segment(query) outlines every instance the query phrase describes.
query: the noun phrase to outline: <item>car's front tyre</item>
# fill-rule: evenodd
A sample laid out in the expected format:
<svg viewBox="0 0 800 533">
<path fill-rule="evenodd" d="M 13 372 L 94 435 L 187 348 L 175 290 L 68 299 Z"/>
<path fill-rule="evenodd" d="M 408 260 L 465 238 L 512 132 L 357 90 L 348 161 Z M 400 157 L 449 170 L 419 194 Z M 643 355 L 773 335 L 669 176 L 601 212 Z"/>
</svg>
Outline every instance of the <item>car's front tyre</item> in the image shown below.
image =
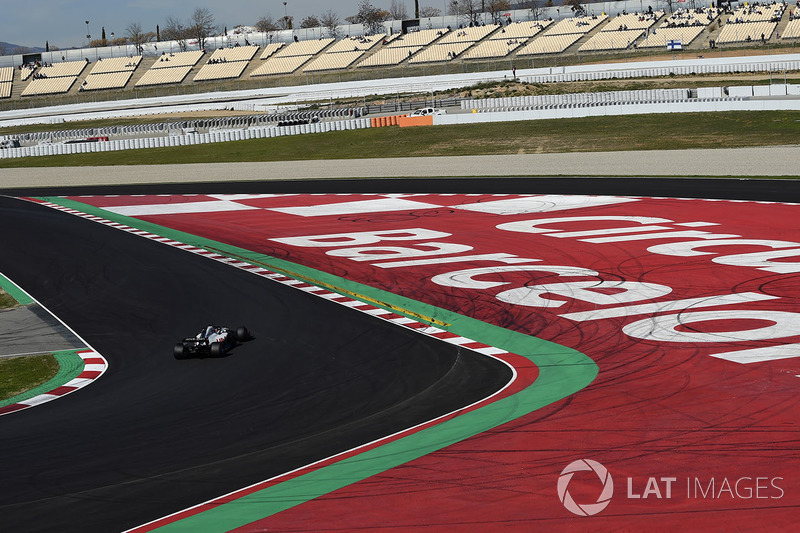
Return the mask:
<svg viewBox="0 0 800 533">
<path fill-rule="evenodd" d="M 237 340 L 241 342 L 246 341 L 250 339 L 250 334 L 249 330 L 245 327 L 241 326 L 237 328 L 236 332 L 236 336 Z"/>
<path fill-rule="evenodd" d="M 186 351 L 183 345 L 184 344 L 175 344 L 173 352 L 175 359 L 183 359 L 187 356 Z"/>
<path fill-rule="evenodd" d="M 210 352 L 209 352 L 212 357 L 218 357 L 222 356 L 224 349 L 223 351 L 223 346 L 221 342 L 213 342 L 210 346 Z"/>
</svg>

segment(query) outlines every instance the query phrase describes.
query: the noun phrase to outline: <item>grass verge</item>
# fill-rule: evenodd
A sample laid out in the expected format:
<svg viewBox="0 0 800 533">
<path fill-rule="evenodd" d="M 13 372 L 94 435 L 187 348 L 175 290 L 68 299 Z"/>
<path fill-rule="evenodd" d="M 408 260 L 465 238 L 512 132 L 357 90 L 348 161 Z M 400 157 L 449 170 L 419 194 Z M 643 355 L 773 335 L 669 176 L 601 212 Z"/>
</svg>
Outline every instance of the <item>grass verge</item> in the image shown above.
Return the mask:
<svg viewBox="0 0 800 533">
<path fill-rule="evenodd" d="M 14 298 L 2 289 L 0 289 L 0 309 L 5 309 L 17 306 L 18 304 Z"/>
<path fill-rule="evenodd" d="M 34 356 L 16 357 L 5 359 L 0 359 L 0 401 L 10 398 L 28 391 L 52 379 L 57 373 L 60 367 L 59 363 L 52 354 Z M 6 291 L 0 288 L 0 310 L 16 307 L 20 304 Z"/>
<path fill-rule="evenodd" d="M 627 150 L 652 150 L 787 145 L 800 143 L 800 111 L 750 111 L 744 112 L 686 113 L 598 117 L 407 128 L 387 127 L 188 146 L 135 150 L 0 160 L 0 168 L 235 162 L 252 162 L 395 157 L 493 155 L 537 153 L 592 152 Z"/>
<path fill-rule="evenodd" d="M 6 359 L 0 359 L 0 400 L 7 399 L 25 392 L 47 382 L 55 376 L 59 369 L 59 364 L 52 354 L 33 356 L 17 357 Z"/>
</svg>

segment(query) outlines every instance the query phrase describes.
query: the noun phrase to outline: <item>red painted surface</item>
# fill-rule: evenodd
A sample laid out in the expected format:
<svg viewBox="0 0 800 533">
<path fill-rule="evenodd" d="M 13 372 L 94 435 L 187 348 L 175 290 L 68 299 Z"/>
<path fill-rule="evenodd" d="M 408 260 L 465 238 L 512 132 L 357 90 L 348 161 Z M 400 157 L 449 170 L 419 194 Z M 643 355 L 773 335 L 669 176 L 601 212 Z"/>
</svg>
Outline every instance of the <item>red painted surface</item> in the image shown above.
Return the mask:
<svg viewBox="0 0 800 533">
<path fill-rule="evenodd" d="M 66 386 L 61 386 L 46 393 L 49 394 L 59 396 L 72 392 L 76 390 L 76 387 Z"/>
<path fill-rule="evenodd" d="M 0 407 L 0 414 L 5 414 L 13 412 L 24 409 L 28 407 L 27 405 L 14 404 L 3 407 Z"/>
<path fill-rule="evenodd" d="M 266 197 L 246 201 L 255 210 L 204 214 L 141 216 L 147 220 L 306 265 L 578 349 L 593 359 L 601 369 L 596 381 L 580 393 L 496 429 L 242 529 L 246 531 L 279 530 L 432 529 L 522 530 L 541 529 L 650 529 L 704 528 L 712 530 L 792 529 L 800 502 L 800 432 L 797 425 L 800 364 L 800 335 L 798 275 L 792 265 L 800 259 L 791 255 L 754 261 L 748 254 L 792 249 L 798 205 L 647 198 L 620 204 L 550 211 L 508 215 L 459 210 L 453 206 L 515 197 L 426 195 L 404 198 L 429 205 L 404 211 L 306 217 L 269 210 L 278 207 L 330 204 L 385 197 L 364 195 Z M 498 262 L 472 261 L 392 268 L 373 266 L 390 260 L 359 261 L 327 252 L 352 246 L 302 247 L 272 239 L 340 233 L 413 229 L 433 230 L 449 234 L 428 239 L 386 242 L 368 246 L 399 247 L 430 251 L 429 242 L 469 245 L 473 249 L 449 256 L 504 253 L 528 259 L 530 269 L 479 274 L 472 279 L 499 284 L 484 288 L 455 287 L 433 282 L 434 277 L 477 267 L 508 266 Z M 577 517 L 560 504 L 556 488 L 560 473 L 570 462 L 585 458 L 603 463 L 613 477 L 615 486 L 611 504 L 595 517 Z M 661 217 L 666 230 L 650 230 L 650 238 L 612 242 L 587 242 L 598 235 L 568 236 L 563 233 L 630 227 L 632 232 L 613 235 L 645 235 L 636 222 L 574 220 L 546 225 L 550 233 L 515 232 L 496 228 L 502 223 L 585 216 Z M 582 320 L 560 316 L 582 312 L 595 317 L 610 308 L 688 299 L 696 303 L 634 315 Z M 678 256 L 655 252 L 650 246 L 706 239 L 711 234 L 725 235 L 722 246 L 701 249 L 708 255 Z M 544 293 L 545 308 L 498 300 L 504 291 L 560 284 L 562 293 Z M 570 495 L 580 503 L 594 503 L 603 486 L 592 472 L 578 472 L 569 484 Z M 619 280 L 668 286 L 669 292 L 631 303 L 620 302 Z M 784 358 L 742 364 L 712 356 L 752 348 L 772 349 L 785 346 Z M 708 297 L 751 293 L 763 299 L 709 307 Z M 670 340 L 650 336 L 659 319 L 676 324 Z M 652 236 L 662 231 L 703 231 L 702 237 Z M 575 299 L 578 289 L 594 293 L 593 300 Z M 785 241 L 780 249 L 763 246 L 763 240 Z M 574 268 L 553 273 L 541 264 Z M 601 296 L 617 296 L 617 303 L 603 302 Z"/>
</svg>

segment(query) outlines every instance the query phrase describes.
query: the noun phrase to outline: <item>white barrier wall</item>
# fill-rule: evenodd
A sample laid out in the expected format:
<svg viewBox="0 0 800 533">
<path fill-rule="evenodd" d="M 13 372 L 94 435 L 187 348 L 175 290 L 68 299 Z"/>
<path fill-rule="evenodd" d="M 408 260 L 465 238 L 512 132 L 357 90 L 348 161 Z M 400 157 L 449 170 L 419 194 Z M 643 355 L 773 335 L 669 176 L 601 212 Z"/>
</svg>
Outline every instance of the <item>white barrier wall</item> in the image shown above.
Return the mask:
<svg viewBox="0 0 800 533">
<path fill-rule="evenodd" d="M 622 115 L 733 111 L 800 110 L 800 99 L 774 100 L 754 100 L 720 99 L 703 101 L 699 100 L 690 100 L 679 102 L 635 103 L 620 105 L 614 103 L 585 106 L 507 111 L 492 111 L 484 113 L 475 113 L 436 115 L 432 116 L 434 125 L 467 124 L 510 121 L 533 120 Z"/>
<path fill-rule="evenodd" d="M 749 100 L 754 96 L 800 96 L 800 85 L 775 84 L 767 86 L 728 87 L 726 99 L 722 87 L 697 89 L 697 99 L 689 99 L 690 89 L 622 91 L 616 93 L 587 93 L 477 100 L 463 104 L 464 109 L 474 105 L 477 112 L 433 116 L 433 125 L 580 117 L 655 113 L 763 110 L 800 110 L 800 99 L 779 99 Z M 229 141 L 366 128 L 371 127 L 368 117 L 348 120 L 322 122 L 305 125 L 283 126 L 252 126 L 246 129 L 218 130 L 203 134 L 176 135 L 174 131 L 166 131 L 164 136 L 118 140 L 106 142 L 65 144 L 48 144 L 0 150 L 0 158 L 9 158 L 148 148 Z M 539 109 L 518 109 L 537 105 L 554 107 Z"/>
</svg>

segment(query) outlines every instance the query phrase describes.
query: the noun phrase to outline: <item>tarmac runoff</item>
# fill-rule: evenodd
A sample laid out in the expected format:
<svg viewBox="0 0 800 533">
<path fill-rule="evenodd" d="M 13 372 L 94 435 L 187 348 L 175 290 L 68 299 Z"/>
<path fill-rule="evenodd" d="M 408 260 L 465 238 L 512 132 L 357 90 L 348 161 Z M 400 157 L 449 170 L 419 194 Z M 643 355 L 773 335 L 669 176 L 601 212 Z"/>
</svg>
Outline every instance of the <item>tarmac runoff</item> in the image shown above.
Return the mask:
<svg viewBox="0 0 800 533">
<path fill-rule="evenodd" d="M 264 162 L 192 164 L 178 165 L 93 166 L 77 167 L 0 169 L 0 189 L 15 189 L 36 186 L 44 187 L 207 182 L 360 178 L 514 176 L 730 176 L 741 177 L 764 176 L 800 176 L 796 162 L 798 147 L 792 146 L 717 149 L 562 153 L 556 154 L 516 154 L 481 156 L 458 156 Z"/>
<path fill-rule="evenodd" d="M 86 343 L 46 309 L 9 279 L 0 274 L 0 287 L 13 297 L 20 306 L 0 311 L 0 336 L 5 340 L 0 347 L 0 359 L 52 353 L 59 365 L 59 369 L 55 376 L 48 381 L 23 393 L 0 401 L 0 416 L 22 410 L 54 400 L 90 384 L 104 373 L 108 366 L 106 361 L 100 354 L 88 348 Z"/>
<path fill-rule="evenodd" d="M 9 280 L 0 274 L 0 287 L 16 299 L 20 306 L 0 311 L 0 335 L 4 340 L 0 347 L 0 359 L 20 356 L 41 354 L 67 350 L 83 349 L 87 346 L 72 332 L 25 293 L 20 290 Z"/>
</svg>

